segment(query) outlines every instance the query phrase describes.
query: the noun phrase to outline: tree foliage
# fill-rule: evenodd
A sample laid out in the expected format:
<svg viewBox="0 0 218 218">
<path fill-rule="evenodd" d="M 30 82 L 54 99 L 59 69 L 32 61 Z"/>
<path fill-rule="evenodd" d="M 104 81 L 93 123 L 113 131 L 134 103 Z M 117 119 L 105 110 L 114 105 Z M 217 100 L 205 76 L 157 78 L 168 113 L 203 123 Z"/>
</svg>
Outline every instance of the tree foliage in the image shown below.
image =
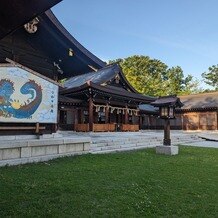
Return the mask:
<svg viewBox="0 0 218 218">
<path fill-rule="evenodd" d="M 202 76 L 205 80 L 205 83 L 214 87 L 216 91 L 217 89 L 218 91 L 218 65 L 214 65 L 208 68 L 208 72 L 204 72 L 202 75 Z"/>
<path fill-rule="evenodd" d="M 184 94 L 189 94 L 194 92 L 198 90 L 198 81 L 194 80 L 191 74 L 185 77 L 182 69 L 178 66 L 170 68 L 164 63 L 159 60 L 155 59 L 151 59 L 150 57 L 146 56 L 139 56 L 135 55 L 124 59 L 118 59 L 110 62 L 110 63 L 114 62 L 118 62 L 122 68 L 125 75 L 133 87 L 138 91 L 143 94 L 154 96 L 159 96 L 177 94 L 179 95 Z"/>
</svg>

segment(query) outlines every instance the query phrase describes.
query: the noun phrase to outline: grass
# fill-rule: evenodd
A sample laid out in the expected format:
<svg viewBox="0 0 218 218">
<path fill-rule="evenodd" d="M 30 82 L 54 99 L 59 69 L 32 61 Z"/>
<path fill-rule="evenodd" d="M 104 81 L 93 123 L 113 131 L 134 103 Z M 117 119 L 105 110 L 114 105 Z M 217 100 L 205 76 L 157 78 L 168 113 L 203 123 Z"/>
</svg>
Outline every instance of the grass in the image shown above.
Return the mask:
<svg viewBox="0 0 218 218">
<path fill-rule="evenodd" d="M 109 154 L 105 155 L 88 155 L 58 159 L 46 163 L 30 164 L 20 166 L 0 168 L 0 217 L 162 217 L 218 217 L 218 149 L 206 148 L 180 147 L 180 154 L 177 156 L 172 156 L 156 155 L 154 149 L 149 149 L 133 152 Z"/>
</svg>

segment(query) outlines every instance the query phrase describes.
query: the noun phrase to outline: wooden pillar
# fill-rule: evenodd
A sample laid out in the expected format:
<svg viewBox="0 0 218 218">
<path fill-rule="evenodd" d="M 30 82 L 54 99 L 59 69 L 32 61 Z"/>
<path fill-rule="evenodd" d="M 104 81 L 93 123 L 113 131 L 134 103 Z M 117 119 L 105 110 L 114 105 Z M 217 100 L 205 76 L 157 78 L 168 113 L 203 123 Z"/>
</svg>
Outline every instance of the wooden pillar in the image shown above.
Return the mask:
<svg viewBox="0 0 218 218">
<path fill-rule="evenodd" d="M 143 123 L 143 119 L 142 115 L 139 115 L 139 129 L 142 129 Z"/>
<path fill-rule="evenodd" d="M 164 136 L 163 145 L 167 145 L 170 146 L 171 145 L 170 132 L 170 119 L 165 119 L 164 132 Z"/>
<path fill-rule="evenodd" d="M 82 117 L 83 111 L 82 109 L 78 109 L 78 123 L 80 124 L 84 123 L 81 121 L 83 121 Z"/>
<path fill-rule="evenodd" d="M 125 117 L 124 124 L 128 124 L 129 119 L 127 118 L 129 118 L 128 115 L 128 108 L 126 106 L 125 113 Z"/>
<path fill-rule="evenodd" d="M 182 130 L 185 130 L 184 125 L 184 120 L 183 113 L 181 113 L 181 120 Z"/>
<path fill-rule="evenodd" d="M 74 124 L 78 124 L 78 117 L 79 119 L 78 114 L 78 109 L 75 109 L 74 112 Z"/>
<path fill-rule="evenodd" d="M 105 124 L 109 123 L 109 106 L 107 102 L 105 110 Z"/>
<path fill-rule="evenodd" d="M 198 130 L 200 130 L 200 116 L 201 115 L 197 114 L 198 124 Z"/>
<path fill-rule="evenodd" d="M 93 100 L 91 96 L 89 99 L 89 131 L 93 131 Z"/>
<path fill-rule="evenodd" d="M 216 116 L 217 122 L 217 131 L 218 129 L 218 108 L 217 110 Z"/>
<path fill-rule="evenodd" d="M 132 123 L 133 125 L 136 124 L 135 119 L 135 115 L 133 111 L 132 114 Z"/>
</svg>

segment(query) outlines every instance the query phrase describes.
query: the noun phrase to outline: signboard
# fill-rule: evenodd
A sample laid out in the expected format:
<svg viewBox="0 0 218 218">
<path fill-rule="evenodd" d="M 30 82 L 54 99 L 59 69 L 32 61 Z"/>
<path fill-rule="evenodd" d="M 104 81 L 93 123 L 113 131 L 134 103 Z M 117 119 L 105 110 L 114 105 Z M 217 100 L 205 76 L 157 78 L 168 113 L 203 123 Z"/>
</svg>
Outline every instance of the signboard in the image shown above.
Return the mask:
<svg viewBox="0 0 218 218">
<path fill-rule="evenodd" d="M 4 122 L 31 123 L 57 123 L 58 94 L 58 86 L 27 71 L 18 67 L 0 67 L 0 122 Z"/>
</svg>

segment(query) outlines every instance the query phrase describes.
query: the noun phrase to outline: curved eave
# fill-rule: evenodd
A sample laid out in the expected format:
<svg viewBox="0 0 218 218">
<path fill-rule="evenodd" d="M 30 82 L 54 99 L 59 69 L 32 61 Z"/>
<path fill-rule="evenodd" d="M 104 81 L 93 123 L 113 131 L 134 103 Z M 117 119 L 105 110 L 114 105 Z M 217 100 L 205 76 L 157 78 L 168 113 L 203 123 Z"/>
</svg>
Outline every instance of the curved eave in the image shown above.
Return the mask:
<svg viewBox="0 0 218 218">
<path fill-rule="evenodd" d="M 42 47 L 56 63 L 58 63 L 61 69 L 65 73 L 60 77 L 64 78 L 78 75 L 89 72 L 93 69 L 99 69 L 103 67 L 107 64 L 101 60 L 94 55 L 81 45 L 63 26 L 54 15 L 51 10 L 46 11 L 46 12 L 39 16 L 40 22 L 39 24 L 38 37 L 34 37 L 38 45 Z M 73 56 L 69 56 L 69 49 L 72 49 L 73 53 Z"/>
<path fill-rule="evenodd" d="M 25 24 L 31 20 L 35 17 L 47 10 L 62 0 L 46 0 L 48 1 L 42 0 L 29 0 L 21 3 L 16 0 L 1 0 L 0 15 L 0 39 L 4 38 L 6 36 Z"/>
<path fill-rule="evenodd" d="M 155 98 L 148 96 L 144 96 L 140 94 L 134 93 L 133 93 L 126 91 L 121 92 L 120 90 L 113 89 L 102 86 L 91 82 L 84 84 L 81 86 L 73 88 L 67 89 L 62 90 L 61 93 L 63 95 L 67 95 L 79 92 L 84 90 L 90 88 L 97 90 L 103 93 L 111 95 L 116 96 L 122 97 L 127 99 L 136 101 L 142 103 L 149 103 L 155 100 L 153 99 Z"/>
<path fill-rule="evenodd" d="M 76 40 L 64 27 L 59 21 L 51 10 L 49 10 L 45 12 L 46 15 L 50 20 L 53 24 L 63 36 L 65 40 L 68 40 L 71 44 L 72 42 L 72 46 L 74 46 L 79 50 L 94 63 L 95 63 L 96 67 L 99 69 L 105 66 L 107 64 L 104 62 L 96 56 L 89 51 Z"/>
<path fill-rule="evenodd" d="M 90 86 L 95 89 L 99 89 L 98 90 L 106 93 L 110 93 L 121 97 L 125 97 L 136 101 L 142 103 L 149 103 L 155 100 L 153 99 L 155 98 L 148 96 L 144 96 L 140 94 L 134 93 L 133 93 L 126 91 L 121 92 L 120 90 L 113 89 L 113 90 L 109 88 L 92 83 L 91 84 Z"/>
</svg>

